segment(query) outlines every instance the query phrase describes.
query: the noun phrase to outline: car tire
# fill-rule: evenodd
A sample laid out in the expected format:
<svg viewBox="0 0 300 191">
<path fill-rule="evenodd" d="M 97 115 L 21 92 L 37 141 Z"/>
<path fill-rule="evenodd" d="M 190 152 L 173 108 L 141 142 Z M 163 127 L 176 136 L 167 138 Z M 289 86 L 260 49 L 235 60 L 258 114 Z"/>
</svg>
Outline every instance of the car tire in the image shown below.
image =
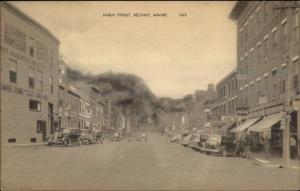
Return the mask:
<svg viewBox="0 0 300 191">
<path fill-rule="evenodd" d="M 52 143 L 50 142 L 48 142 L 48 146 L 52 146 Z"/>
<path fill-rule="evenodd" d="M 222 157 L 226 157 L 227 156 L 227 152 L 225 147 L 222 147 L 221 150 L 221 155 Z"/>
<path fill-rule="evenodd" d="M 63 145 L 66 147 L 70 146 L 69 145 L 69 141 L 70 140 L 66 139 L 63 141 Z"/>
</svg>

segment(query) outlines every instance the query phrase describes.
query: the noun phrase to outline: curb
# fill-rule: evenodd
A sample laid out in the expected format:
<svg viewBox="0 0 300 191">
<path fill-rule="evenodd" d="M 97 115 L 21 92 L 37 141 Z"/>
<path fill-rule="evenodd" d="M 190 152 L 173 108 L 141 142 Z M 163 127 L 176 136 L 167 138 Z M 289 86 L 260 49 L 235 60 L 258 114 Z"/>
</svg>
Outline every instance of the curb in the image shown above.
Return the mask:
<svg viewBox="0 0 300 191">
<path fill-rule="evenodd" d="M 285 167 L 284 165 L 280 164 L 272 164 L 270 161 L 261 159 L 259 158 L 253 158 L 251 159 L 255 160 L 255 163 L 254 164 L 261 166 L 275 168 L 281 168 L 292 169 L 299 170 L 300 168 L 300 166 L 295 166 Z"/>
<path fill-rule="evenodd" d="M 47 146 L 47 144 L 45 143 L 39 143 L 35 144 L 17 144 L 5 145 L 5 147 L 10 147 L 8 148 L 15 147 L 36 147 L 43 146 Z"/>
</svg>

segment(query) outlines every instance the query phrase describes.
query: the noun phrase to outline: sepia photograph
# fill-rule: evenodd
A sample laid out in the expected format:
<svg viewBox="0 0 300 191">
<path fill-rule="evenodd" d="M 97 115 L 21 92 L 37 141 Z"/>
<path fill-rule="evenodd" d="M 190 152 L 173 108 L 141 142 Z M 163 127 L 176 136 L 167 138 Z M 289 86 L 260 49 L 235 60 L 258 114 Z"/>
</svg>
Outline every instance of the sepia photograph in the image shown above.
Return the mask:
<svg viewBox="0 0 300 191">
<path fill-rule="evenodd" d="M 300 1 L 1 1 L 0 6 L 0 115 L 1 163 L 0 189 L 4 191 L 65 190 L 156 190 L 300 190 Z"/>
</svg>

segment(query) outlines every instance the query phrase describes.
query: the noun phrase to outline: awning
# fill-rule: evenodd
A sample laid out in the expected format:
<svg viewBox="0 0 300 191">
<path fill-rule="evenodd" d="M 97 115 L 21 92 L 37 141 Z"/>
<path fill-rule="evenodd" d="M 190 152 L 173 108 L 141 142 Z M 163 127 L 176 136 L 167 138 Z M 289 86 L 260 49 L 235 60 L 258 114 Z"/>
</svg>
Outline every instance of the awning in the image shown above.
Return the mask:
<svg viewBox="0 0 300 191">
<path fill-rule="evenodd" d="M 236 127 L 237 128 L 232 129 L 231 132 L 236 133 L 242 132 L 258 121 L 260 118 L 261 117 L 257 117 L 255 118 L 249 119 L 244 122 Z"/>
<path fill-rule="evenodd" d="M 227 123 L 220 128 L 221 131 L 226 131 L 224 130 L 230 129 L 235 125 L 236 121 L 227 121 L 229 122 L 225 122 Z"/>
<path fill-rule="evenodd" d="M 256 132 L 263 132 L 263 131 L 268 129 L 272 127 L 272 126 L 280 121 L 282 117 L 282 114 L 280 113 L 276 113 L 278 114 L 274 114 L 267 116 L 261 120 L 261 121 L 249 128 L 249 131 Z"/>
</svg>

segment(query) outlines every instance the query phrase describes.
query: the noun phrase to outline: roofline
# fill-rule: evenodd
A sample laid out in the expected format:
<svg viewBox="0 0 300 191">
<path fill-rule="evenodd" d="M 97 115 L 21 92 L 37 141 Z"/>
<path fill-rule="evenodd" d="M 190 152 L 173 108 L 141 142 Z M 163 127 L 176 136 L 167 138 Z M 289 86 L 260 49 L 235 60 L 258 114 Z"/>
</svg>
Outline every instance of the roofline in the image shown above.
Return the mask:
<svg viewBox="0 0 300 191">
<path fill-rule="evenodd" d="M 230 13 L 229 18 L 233 20 L 235 20 L 239 17 L 240 13 L 241 13 L 248 3 L 248 1 L 237 1 L 235 5 Z"/>
<path fill-rule="evenodd" d="M 27 21 L 36 26 L 46 33 L 55 41 L 59 44 L 60 44 L 60 42 L 58 38 L 54 35 L 46 28 L 34 19 L 28 15 L 11 3 L 7 1 L 3 1 L 5 2 L 1 2 L 1 5 L 5 6 L 9 8 L 13 11 L 19 16 L 21 16 L 27 20 L 25 21 Z"/>
<path fill-rule="evenodd" d="M 218 86 L 225 81 L 231 76 L 232 76 L 232 75 L 237 73 L 237 69 L 236 68 L 229 73 L 216 84 L 216 87 L 220 87 Z"/>
</svg>

